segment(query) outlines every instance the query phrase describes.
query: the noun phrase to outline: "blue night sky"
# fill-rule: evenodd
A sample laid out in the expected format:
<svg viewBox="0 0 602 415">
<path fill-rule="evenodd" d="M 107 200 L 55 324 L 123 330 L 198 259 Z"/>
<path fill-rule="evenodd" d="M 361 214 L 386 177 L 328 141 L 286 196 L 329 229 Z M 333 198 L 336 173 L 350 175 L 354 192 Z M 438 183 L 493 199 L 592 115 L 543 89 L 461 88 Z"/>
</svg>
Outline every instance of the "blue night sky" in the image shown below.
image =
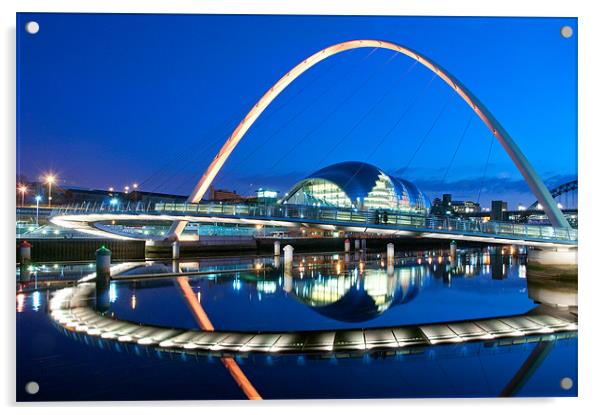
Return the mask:
<svg viewBox="0 0 602 415">
<path fill-rule="evenodd" d="M 57 172 L 61 184 L 104 189 L 139 182 L 142 190 L 188 194 L 231 131 L 266 90 L 286 72 L 314 52 L 335 43 L 360 38 L 389 40 L 413 48 L 439 63 L 471 89 L 506 128 L 550 187 L 577 176 L 577 19 L 567 18 L 470 18 L 169 15 L 35 14 L 17 15 L 18 137 L 18 172 L 33 181 L 47 171 Z M 534 199 L 514 165 L 496 140 L 490 148 L 491 134 L 457 95 L 425 68 L 406 57 L 386 50 L 359 49 L 339 54 L 310 69 L 279 96 L 252 127 L 214 182 L 216 187 L 234 189 L 243 194 L 252 194 L 260 185 L 284 191 L 298 180 L 325 165 L 346 160 L 364 160 L 416 183 L 432 197 L 451 191 L 456 199 L 474 199 L 488 205 L 492 198 L 530 204 Z M 41 30 L 34 36 L 23 30 L 28 20 L 38 20 Z M 576 34 L 568 40 L 559 35 L 561 26 L 571 25 Z"/>
</svg>

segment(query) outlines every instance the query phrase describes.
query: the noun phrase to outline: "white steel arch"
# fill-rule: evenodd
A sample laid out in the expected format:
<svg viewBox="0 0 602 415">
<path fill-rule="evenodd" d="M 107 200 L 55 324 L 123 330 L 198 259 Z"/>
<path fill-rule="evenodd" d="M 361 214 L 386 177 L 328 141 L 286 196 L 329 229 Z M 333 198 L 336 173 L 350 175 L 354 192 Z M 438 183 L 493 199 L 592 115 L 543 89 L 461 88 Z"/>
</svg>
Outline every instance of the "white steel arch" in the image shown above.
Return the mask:
<svg viewBox="0 0 602 415">
<path fill-rule="evenodd" d="M 566 228 L 570 226 L 555 202 L 549 191 L 531 165 L 512 138 L 484 105 L 461 83 L 443 68 L 424 56 L 409 48 L 387 41 L 365 39 L 348 41 L 336 44 L 321 50 L 304 60 L 293 68 L 275 83 L 252 108 L 238 125 L 222 147 L 195 187 L 188 199 L 189 203 L 196 203 L 200 201 L 216 176 L 234 149 L 260 115 L 281 92 L 298 77 L 314 65 L 336 54 L 349 50 L 368 47 L 386 49 L 401 53 L 415 60 L 433 72 L 453 89 L 472 109 L 494 135 L 518 168 L 530 188 L 543 208 L 553 226 Z M 185 221 L 174 222 L 169 233 L 170 238 L 178 238 L 186 225 Z"/>
</svg>

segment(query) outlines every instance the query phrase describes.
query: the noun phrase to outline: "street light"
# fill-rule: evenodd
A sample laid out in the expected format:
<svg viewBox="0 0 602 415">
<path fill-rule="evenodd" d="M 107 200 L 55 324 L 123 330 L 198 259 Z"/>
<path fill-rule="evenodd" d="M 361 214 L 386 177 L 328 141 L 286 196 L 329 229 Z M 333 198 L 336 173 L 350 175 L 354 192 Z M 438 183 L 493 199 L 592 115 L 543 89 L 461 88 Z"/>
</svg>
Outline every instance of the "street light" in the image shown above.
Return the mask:
<svg viewBox="0 0 602 415">
<path fill-rule="evenodd" d="M 51 197 L 52 186 L 54 182 L 55 184 L 56 177 L 52 174 L 47 174 L 45 178 L 46 182 L 48 185 L 48 207 L 52 206 L 51 205 L 52 195 Z"/>
<path fill-rule="evenodd" d="M 39 204 L 42 199 L 43 198 L 39 195 L 37 195 L 35 196 L 36 206 L 36 226 L 39 226 Z"/>
<path fill-rule="evenodd" d="M 128 194 L 130 189 L 130 187 L 126 185 L 124 188 L 126 194 Z"/>
<path fill-rule="evenodd" d="M 138 184 L 136 183 L 135 183 L 131 186 L 135 189 L 139 188 L 138 187 Z"/>
<path fill-rule="evenodd" d="M 18 189 L 18 190 L 21 194 L 21 206 L 24 206 L 24 199 L 28 189 L 26 185 L 22 184 L 21 184 Z"/>
</svg>

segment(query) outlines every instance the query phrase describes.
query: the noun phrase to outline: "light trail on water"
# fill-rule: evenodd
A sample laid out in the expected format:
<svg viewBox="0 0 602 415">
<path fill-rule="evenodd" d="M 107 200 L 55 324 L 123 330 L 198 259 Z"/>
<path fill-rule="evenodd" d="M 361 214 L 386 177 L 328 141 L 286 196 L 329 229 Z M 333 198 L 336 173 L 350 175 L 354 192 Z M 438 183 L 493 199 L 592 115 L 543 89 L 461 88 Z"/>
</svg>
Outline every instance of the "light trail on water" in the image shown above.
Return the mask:
<svg viewBox="0 0 602 415">
<path fill-rule="evenodd" d="M 207 331 L 215 331 L 214 327 L 206 313 L 202 307 L 190 285 L 187 277 L 178 277 L 176 280 L 178 286 L 181 290 L 184 298 L 189 306 L 197 323 L 202 330 Z M 249 400 L 261 400 L 263 399 L 256 389 L 233 358 L 229 357 L 222 357 L 220 360 L 224 366 L 229 372 L 237 384 Z"/>
</svg>

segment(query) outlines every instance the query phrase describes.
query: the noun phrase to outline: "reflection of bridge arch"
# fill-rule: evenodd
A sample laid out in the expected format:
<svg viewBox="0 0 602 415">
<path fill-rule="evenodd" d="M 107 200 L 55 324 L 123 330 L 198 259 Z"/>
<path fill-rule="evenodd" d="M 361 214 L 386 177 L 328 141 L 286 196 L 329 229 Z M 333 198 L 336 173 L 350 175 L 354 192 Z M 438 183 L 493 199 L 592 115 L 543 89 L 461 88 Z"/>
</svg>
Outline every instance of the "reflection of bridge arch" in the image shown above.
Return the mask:
<svg viewBox="0 0 602 415">
<path fill-rule="evenodd" d="M 578 180 L 574 180 L 562 184 L 550 190 L 550 193 L 553 198 L 555 198 L 564 194 L 578 190 Z M 528 210 L 532 210 L 536 209 L 537 205 L 540 202 L 536 201 L 528 207 Z"/>
<path fill-rule="evenodd" d="M 437 75 L 446 83 L 468 104 L 494 135 L 514 162 L 539 202 L 541 203 L 553 226 L 569 228 L 570 226 L 556 205 L 552 196 L 529 162 L 511 137 L 485 106 L 462 84 L 443 68 L 424 56 L 406 47 L 390 42 L 375 40 L 353 40 L 336 44 L 323 49 L 312 55 L 294 67 L 272 86 L 253 107 L 242 120 L 220 150 L 195 187 L 188 200 L 191 204 L 200 201 L 229 156 L 248 130 L 261 114 L 280 93 L 298 77 L 311 67 L 333 55 L 349 50 L 368 47 L 386 49 L 401 53 L 417 61 Z M 185 228 L 186 221 L 174 222 L 169 234 L 173 237 L 178 237 Z"/>
</svg>

